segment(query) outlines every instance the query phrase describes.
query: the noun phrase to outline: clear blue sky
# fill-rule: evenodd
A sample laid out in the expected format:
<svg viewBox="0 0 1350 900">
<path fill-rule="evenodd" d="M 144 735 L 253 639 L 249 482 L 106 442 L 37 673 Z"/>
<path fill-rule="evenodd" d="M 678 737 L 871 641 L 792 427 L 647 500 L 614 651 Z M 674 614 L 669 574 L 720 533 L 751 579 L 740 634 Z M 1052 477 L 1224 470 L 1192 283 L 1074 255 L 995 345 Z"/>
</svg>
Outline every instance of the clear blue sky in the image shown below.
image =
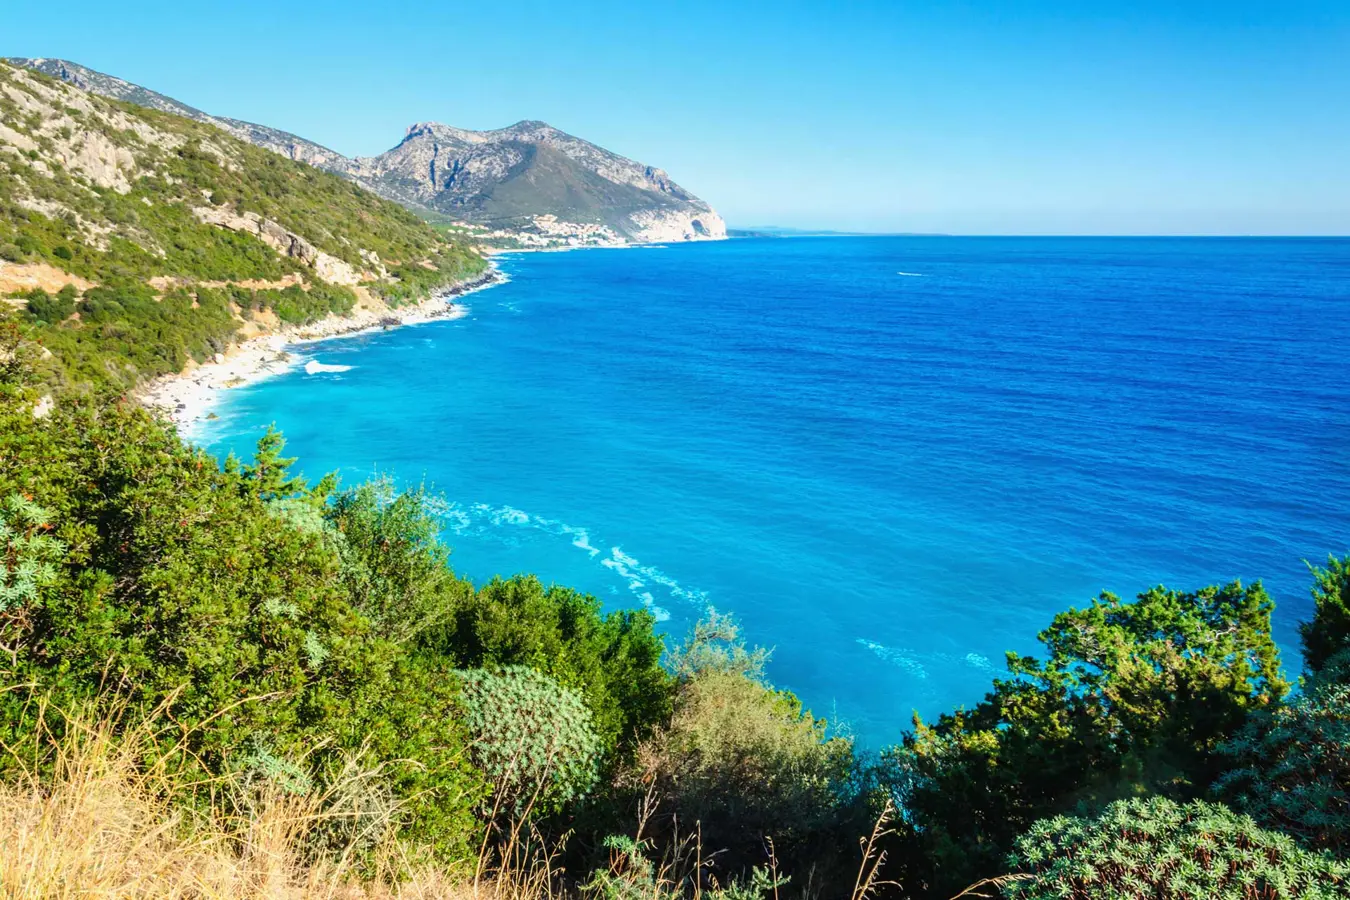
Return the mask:
<svg viewBox="0 0 1350 900">
<path fill-rule="evenodd" d="M 109 2 L 6 0 L 0 34 L 3 55 L 61 56 L 148 86 L 209 111 L 285 128 L 348 154 L 375 155 L 396 143 L 411 122 L 434 120 L 469 128 L 490 128 L 533 117 L 655 166 L 716 205 L 732 224 L 970 233 L 1350 233 L 1350 0 L 918 2 L 451 3 L 447 2 Z"/>
</svg>

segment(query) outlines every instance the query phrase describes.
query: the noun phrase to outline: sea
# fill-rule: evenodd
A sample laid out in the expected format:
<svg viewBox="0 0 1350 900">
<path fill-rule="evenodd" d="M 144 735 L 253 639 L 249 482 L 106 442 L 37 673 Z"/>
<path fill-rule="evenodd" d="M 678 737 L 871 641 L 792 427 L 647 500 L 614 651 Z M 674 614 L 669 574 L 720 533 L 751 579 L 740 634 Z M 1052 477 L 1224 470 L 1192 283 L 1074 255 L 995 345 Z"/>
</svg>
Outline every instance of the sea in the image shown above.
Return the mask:
<svg viewBox="0 0 1350 900">
<path fill-rule="evenodd" d="M 1156 584 L 1187 590 L 1218 582 L 1261 580 L 1277 602 L 1274 631 L 1290 674 L 1299 672 L 1297 624 L 1311 612 L 1309 566 L 1350 550 L 1350 240 L 1331 239 L 879 237 L 776 238 L 498 257 L 509 282 L 465 297 L 466 317 L 304 345 L 290 373 L 225 393 L 216 414 L 188 436 L 217 454 L 247 454 L 269 423 L 276 423 L 311 479 L 335 469 L 347 485 L 380 476 L 434 491 L 455 570 L 477 581 L 524 572 L 596 595 L 608 609 L 647 607 L 674 641 L 711 608 L 735 616 L 748 643 L 773 649 L 768 676 L 865 748 L 897 742 L 914 719 L 978 703 L 1010 652 L 1033 655 L 1054 614 L 1108 591 L 1128 598 Z"/>
</svg>

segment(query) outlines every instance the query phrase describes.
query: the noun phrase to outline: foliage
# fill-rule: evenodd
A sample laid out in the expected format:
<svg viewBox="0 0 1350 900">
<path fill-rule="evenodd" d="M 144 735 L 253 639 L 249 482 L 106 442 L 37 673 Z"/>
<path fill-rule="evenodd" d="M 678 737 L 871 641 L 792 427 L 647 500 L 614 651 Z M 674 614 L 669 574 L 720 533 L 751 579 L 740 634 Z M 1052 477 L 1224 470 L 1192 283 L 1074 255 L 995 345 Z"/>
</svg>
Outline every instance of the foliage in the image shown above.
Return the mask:
<svg viewBox="0 0 1350 900">
<path fill-rule="evenodd" d="M 764 840 L 773 839 L 788 859 L 806 855 L 809 843 L 819 860 L 858 824 L 851 790 L 854 761 L 851 741 L 828 735 L 825 721 L 814 718 L 790 692 L 775 690 L 763 681 L 764 650 L 746 650 L 734 621 L 713 611 L 694 627 L 687 641 L 672 653 L 670 665 L 680 676 L 670 722 L 639 746 L 634 761 L 619 774 L 618 785 L 643 795 L 646 815 L 663 845 L 674 842 L 679 823 L 697 823 L 703 840 L 721 853 L 717 865 L 724 871 L 747 872 L 764 859 Z"/>
<path fill-rule="evenodd" d="M 507 813 L 526 814 L 532 809 L 546 813 L 588 793 L 597 779 L 601 743 L 592 725 L 590 713 L 581 698 L 546 675 L 521 665 L 494 671 L 481 669 L 458 672 L 462 684 L 461 705 L 472 742 L 473 759 L 494 786 L 494 803 Z"/>
<path fill-rule="evenodd" d="M 1312 592 L 1314 603 L 1314 618 L 1300 627 L 1305 662 L 1309 670 L 1315 672 L 1330 658 L 1340 652 L 1350 650 L 1350 557 L 1339 558 L 1331 556 L 1325 569 L 1312 568 L 1315 580 Z"/>
<path fill-rule="evenodd" d="M 1267 831 L 1222 806 L 1198 802 L 1181 805 L 1162 797 L 1145 800 L 1125 800 L 1111 804 L 1100 817 L 1090 820 L 1062 816 L 1036 823 L 1018 842 L 1007 866 L 1013 871 L 1034 873 L 1034 878 L 1004 885 L 1006 896 L 1031 900 L 1097 900 L 1101 898 L 1191 900 L 1230 898 L 1246 900 L 1314 900 L 1344 897 L 1350 888 L 1350 866 L 1306 850 L 1286 836 Z"/>
<path fill-rule="evenodd" d="M 7 626 L 12 618 L 23 615 L 29 605 L 38 603 L 40 590 L 53 582 L 57 575 L 55 563 L 59 561 L 64 551 L 62 543 L 46 533 L 50 527 L 48 512 L 23 496 L 11 495 L 0 506 L 0 622 Z"/>
<path fill-rule="evenodd" d="M 45 365 L 48 380 L 59 386 L 87 384 L 127 389 L 148 378 L 180 371 L 190 359 L 201 361 L 230 347 L 239 326 L 222 294 L 204 289 L 193 295 L 178 289 L 158 298 L 149 287 L 127 284 L 91 288 L 75 306 L 81 320 L 49 324 L 41 323 L 30 332 L 52 355 Z"/>
<path fill-rule="evenodd" d="M 366 288 L 395 306 L 481 271 L 487 264 L 465 244 L 448 241 L 410 212 L 336 176 L 241 141 L 210 125 L 91 95 L 38 74 L 25 72 L 5 78 L 0 94 L 0 124 L 40 146 L 29 154 L 0 154 L 0 255 L 12 262 L 40 262 L 96 283 L 82 301 L 65 289 L 53 297 L 37 290 L 25 298 L 25 329 L 52 352 L 42 368 L 45 380 L 58 387 L 81 384 L 125 390 L 150 377 L 181 370 L 190 358 L 200 361 L 232 344 L 243 317 L 267 310 L 284 323 L 300 324 L 351 312 L 358 298 L 351 288 L 325 282 L 302 259 L 280 254 L 256 235 L 204 224 L 192 211 L 209 201 L 234 213 L 258 215 L 371 276 Z M 105 187 L 68 168 L 57 141 L 76 146 L 90 140 L 112 145 L 122 161 L 118 171 L 130 180 L 123 190 Z M 37 112 L 23 112 L 5 90 L 27 91 Z M 244 287 L 243 281 L 276 283 L 299 276 L 305 285 Z M 165 278 L 175 288 L 151 288 L 152 278 Z M 90 111 L 78 114 L 62 100 L 78 101 Z"/>
<path fill-rule="evenodd" d="M 353 606 L 344 590 L 343 557 L 328 535 L 285 525 L 271 510 L 278 492 L 322 502 L 286 473 L 279 440 L 265 439 L 261 458 L 244 470 L 223 470 L 205 453 L 187 447 L 146 413 L 124 405 L 82 404 L 67 399 L 41 420 L 25 409 L 0 405 L 0 496 L 33 495 L 51 515 L 52 535 L 67 548 L 40 602 L 6 630 L 11 656 L 0 660 L 7 682 L 36 684 L 61 706 L 72 706 L 112 689 L 117 702 L 148 710 L 163 705 L 177 726 L 165 738 L 164 753 L 186 753 L 183 765 L 222 773 L 263 748 L 277 761 L 305 761 L 309 776 L 322 785 L 336 760 L 363 749 L 384 771 L 383 783 L 401 799 L 410 821 L 409 833 L 447 857 L 468 854 L 477 841 L 472 811 L 482 794 L 482 778 L 470 768 L 462 727 L 454 717 L 427 713 L 452 708 L 454 689 L 400 649 L 399 644 Z M 0 731 L 9 746 L 34 730 L 35 709 L 16 692 L 0 694 Z"/>
<path fill-rule="evenodd" d="M 625 836 L 609 836 L 604 843 L 610 854 L 609 866 L 594 870 L 589 880 L 580 887 L 587 900 L 674 900 L 684 897 L 680 868 L 673 864 L 660 867 L 648 857 L 650 846 Z M 725 887 L 716 887 L 695 894 L 710 900 L 760 900 L 776 893 L 790 881 L 765 867 L 755 867 L 746 880 L 733 880 Z M 698 881 L 701 873 L 695 871 L 687 879 Z"/>
<path fill-rule="evenodd" d="M 1217 781 L 1215 791 L 1237 809 L 1253 817 L 1260 824 L 1293 835 L 1308 846 L 1333 851 L 1342 857 L 1350 856 L 1350 682 L 1314 681 L 1309 690 L 1291 703 L 1255 713 L 1241 731 L 1222 748 L 1234 767 Z"/>
<path fill-rule="evenodd" d="M 41 288 L 35 288 L 26 295 L 26 309 L 35 318 L 49 324 L 55 324 L 63 321 L 75 312 L 78 290 L 72 285 L 66 284 L 54 297 Z"/>
<path fill-rule="evenodd" d="M 442 623 L 471 602 L 473 586 L 455 576 L 449 565 L 449 550 L 438 539 L 441 522 L 430 509 L 430 499 L 423 490 L 398 493 L 387 479 L 366 483 L 336 495 L 326 513 L 329 524 L 341 534 L 342 574 L 344 587 L 354 606 L 395 640 L 405 642 L 417 639 L 430 627 Z M 452 653 L 456 665 L 466 664 L 466 653 Z"/>
<path fill-rule="evenodd" d="M 908 853 L 914 878 L 954 889 L 994 872 L 1016 835 L 1037 819 L 1083 808 L 1094 810 L 1113 800 L 1153 792 L 1185 798 L 1196 796 L 1222 771 L 1217 746 L 1242 725 L 1248 712 L 1277 701 L 1286 690 L 1270 630 L 1271 601 L 1260 585 L 1232 584 L 1185 593 L 1154 587 L 1129 604 L 1107 593 L 1087 608 L 1060 613 L 1039 637 L 1048 652 L 1043 660 L 1009 654 L 1010 679 L 996 681 L 992 690 L 975 709 L 945 714 L 932 726 L 918 720 L 902 746 L 890 753 L 883 774 L 907 820 Z"/>
<path fill-rule="evenodd" d="M 670 713 L 672 681 L 660 664 L 663 642 L 654 632 L 655 620 L 644 610 L 603 613 L 598 599 L 564 587 L 545 587 L 533 576 L 493 579 L 459 606 L 453 618 L 429 627 L 420 640 L 430 653 L 455 657 L 462 668 L 525 665 L 554 677 L 560 684 L 581 694 L 594 715 L 594 725 L 606 748 L 627 751 Z"/>
</svg>

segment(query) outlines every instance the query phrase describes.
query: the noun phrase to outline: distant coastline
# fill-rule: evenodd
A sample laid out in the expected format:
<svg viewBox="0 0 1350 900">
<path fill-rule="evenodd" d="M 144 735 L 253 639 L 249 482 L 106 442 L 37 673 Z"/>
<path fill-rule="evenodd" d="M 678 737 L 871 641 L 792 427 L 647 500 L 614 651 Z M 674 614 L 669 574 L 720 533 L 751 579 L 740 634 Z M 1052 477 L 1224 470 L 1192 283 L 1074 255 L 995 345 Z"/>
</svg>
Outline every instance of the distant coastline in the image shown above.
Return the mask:
<svg viewBox="0 0 1350 900">
<path fill-rule="evenodd" d="M 134 392 L 136 399 L 147 407 L 162 414 L 185 435 L 197 424 L 210 418 L 224 391 L 287 372 L 301 363 L 288 348 L 340 337 L 445 319 L 456 319 L 467 315 L 468 307 L 451 299 L 494 286 L 508 280 L 494 263 L 486 271 L 432 293 L 422 301 L 404 307 L 361 310 L 347 316 L 331 315 L 319 321 L 303 325 L 287 326 L 247 339 L 205 363 L 191 363 L 182 371 L 155 379 Z"/>
</svg>

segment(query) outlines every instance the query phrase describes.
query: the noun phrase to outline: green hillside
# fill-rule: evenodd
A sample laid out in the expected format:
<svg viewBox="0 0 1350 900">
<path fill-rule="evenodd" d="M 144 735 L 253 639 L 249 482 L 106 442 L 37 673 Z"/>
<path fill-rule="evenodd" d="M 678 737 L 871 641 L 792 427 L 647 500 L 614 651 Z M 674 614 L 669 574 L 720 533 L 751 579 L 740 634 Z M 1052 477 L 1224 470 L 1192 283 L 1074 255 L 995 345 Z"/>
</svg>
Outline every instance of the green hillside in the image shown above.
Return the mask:
<svg viewBox="0 0 1350 900">
<path fill-rule="evenodd" d="M 484 270 L 486 262 L 468 246 L 445 240 L 415 215 L 338 177 L 250 145 L 211 126 L 165 113 L 92 95 L 44 75 L 0 64 L 0 294 L 9 294 L 13 313 L 52 352 L 45 369 L 55 382 L 108 382 L 125 387 L 227 347 L 248 319 L 301 323 L 362 306 L 397 305 Z M 27 289 L 26 280 L 45 282 Z"/>
</svg>

